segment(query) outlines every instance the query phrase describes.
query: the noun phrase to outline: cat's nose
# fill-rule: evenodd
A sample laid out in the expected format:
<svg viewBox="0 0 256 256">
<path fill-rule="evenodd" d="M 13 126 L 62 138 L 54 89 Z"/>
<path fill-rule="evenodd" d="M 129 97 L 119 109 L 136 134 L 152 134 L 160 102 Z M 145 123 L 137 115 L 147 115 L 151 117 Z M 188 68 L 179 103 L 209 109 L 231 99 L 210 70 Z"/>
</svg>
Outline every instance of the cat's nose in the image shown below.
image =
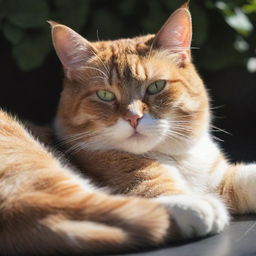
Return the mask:
<svg viewBox="0 0 256 256">
<path fill-rule="evenodd" d="M 141 116 L 136 114 L 132 115 L 130 115 L 125 117 L 125 120 L 127 120 L 133 128 L 136 128 L 140 119 L 141 119 Z"/>
</svg>

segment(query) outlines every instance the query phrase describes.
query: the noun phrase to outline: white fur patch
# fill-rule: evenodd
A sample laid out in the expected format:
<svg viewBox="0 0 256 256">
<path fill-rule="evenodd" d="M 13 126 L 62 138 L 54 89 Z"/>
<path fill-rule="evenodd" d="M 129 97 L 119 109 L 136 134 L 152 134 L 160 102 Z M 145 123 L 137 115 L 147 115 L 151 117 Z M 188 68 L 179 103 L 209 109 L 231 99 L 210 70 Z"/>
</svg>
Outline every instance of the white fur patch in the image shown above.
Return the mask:
<svg viewBox="0 0 256 256">
<path fill-rule="evenodd" d="M 186 238 L 199 237 L 211 234 L 215 234 L 220 232 L 228 225 L 229 221 L 229 216 L 225 206 L 218 198 L 211 195 L 200 196 L 190 195 L 173 195 L 171 196 L 162 196 L 155 199 L 159 202 L 165 206 L 170 212 L 171 216 L 177 225 L 181 232 L 181 235 Z"/>
<path fill-rule="evenodd" d="M 165 137 L 168 130 L 168 126 L 165 122 L 165 120 L 157 119 L 153 118 L 150 114 L 144 114 L 135 130 L 128 122 L 121 118 L 112 126 L 107 128 L 102 129 L 99 137 L 101 149 L 115 149 L 130 152 L 136 154 L 142 154 L 149 151 L 162 141 Z"/>
</svg>

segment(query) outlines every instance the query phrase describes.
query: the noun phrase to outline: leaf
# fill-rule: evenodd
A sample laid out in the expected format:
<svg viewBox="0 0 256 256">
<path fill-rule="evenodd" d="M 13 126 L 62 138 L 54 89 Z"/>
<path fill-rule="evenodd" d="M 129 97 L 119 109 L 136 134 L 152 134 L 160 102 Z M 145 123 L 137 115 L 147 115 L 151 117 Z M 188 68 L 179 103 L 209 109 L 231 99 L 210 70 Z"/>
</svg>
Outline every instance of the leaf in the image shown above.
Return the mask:
<svg viewBox="0 0 256 256">
<path fill-rule="evenodd" d="M 44 30 L 39 33 L 39 34 L 31 36 L 27 35 L 21 42 L 13 47 L 13 52 L 12 50 L 13 55 L 17 62 L 17 63 L 22 70 L 27 71 L 38 67 L 41 66 L 50 50 L 50 39 L 48 30 Z"/>
<path fill-rule="evenodd" d="M 56 11 L 53 18 L 62 23 L 71 27 L 76 30 L 77 30 L 83 26 L 86 22 L 86 18 L 89 8 L 88 9 L 89 4 L 89 0 L 72 0 L 74 1 L 68 0 L 55 0 Z"/>
<path fill-rule="evenodd" d="M 44 0 L 8 0 L 8 11 L 7 9 L 8 14 L 7 15 L 8 21 L 12 23 L 12 24 L 25 29 L 30 28 L 35 28 L 45 26 L 45 23 L 48 18 L 49 20 L 49 9 L 46 1 Z"/>
<path fill-rule="evenodd" d="M 22 29 L 7 22 L 5 22 L 3 26 L 3 31 L 4 35 L 8 41 L 9 40 L 12 44 L 16 44 L 20 42 L 24 35 L 24 31 Z"/>
<path fill-rule="evenodd" d="M 244 5 L 242 8 L 244 12 L 250 14 L 248 13 L 252 13 L 256 12 L 256 1 L 252 2 L 251 0 L 251 4 Z"/>
<path fill-rule="evenodd" d="M 240 8 L 235 8 L 234 13 L 234 14 L 227 17 L 225 19 L 228 24 L 240 34 L 244 36 L 245 36 L 249 35 L 252 31 L 253 30 L 253 26 L 251 22 L 248 17 L 244 14 Z"/>
</svg>

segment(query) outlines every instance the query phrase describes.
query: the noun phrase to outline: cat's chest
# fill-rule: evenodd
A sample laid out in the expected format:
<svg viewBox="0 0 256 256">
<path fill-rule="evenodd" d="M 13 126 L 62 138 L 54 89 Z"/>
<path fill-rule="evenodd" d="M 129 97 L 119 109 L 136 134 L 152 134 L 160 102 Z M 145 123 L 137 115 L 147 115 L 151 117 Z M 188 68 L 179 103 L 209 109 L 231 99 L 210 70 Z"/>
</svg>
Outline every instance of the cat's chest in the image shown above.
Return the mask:
<svg viewBox="0 0 256 256">
<path fill-rule="evenodd" d="M 205 158 L 200 155 L 189 155 L 180 157 L 176 157 L 164 155 L 155 155 L 155 159 L 163 166 L 166 171 L 166 175 L 170 176 L 175 182 L 178 186 L 183 188 L 186 191 L 203 192 L 207 192 L 207 185 L 209 182 L 209 174 L 208 169 L 209 171 L 212 162 L 209 158 Z"/>
<path fill-rule="evenodd" d="M 197 169 L 187 163 L 182 162 L 170 161 L 166 160 L 164 161 L 160 161 L 161 165 L 163 165 L 166 171 L 166 174 L 172 178 L 174 180 L 178 187 L 182 187 L 183 190 L 188 192 L 192 191 L 197 192 L 205 192 L 207 189 L 207 185 L 208 177 L 207 173 Z"/>
<path fill-rule="evenodd" d="M 183 184 L 188 189 L 197 192 L 206 192 L 211 190 L 209 184 L 213 182 L 215 178 L 211 171 L 220 155 L 220 152 L 217 145 L 210 140 L 209 137 L 205 137 L 200 141 L 192 148 L 183 154 L 175 155 L 175 156 L 167 154 L 160 153 L 155 153 L 155 158 L 160 164 L 164 165 L 167 171 L 168 175 L 175 177 L 175 181 L 176 180 Z"/>
</svg>

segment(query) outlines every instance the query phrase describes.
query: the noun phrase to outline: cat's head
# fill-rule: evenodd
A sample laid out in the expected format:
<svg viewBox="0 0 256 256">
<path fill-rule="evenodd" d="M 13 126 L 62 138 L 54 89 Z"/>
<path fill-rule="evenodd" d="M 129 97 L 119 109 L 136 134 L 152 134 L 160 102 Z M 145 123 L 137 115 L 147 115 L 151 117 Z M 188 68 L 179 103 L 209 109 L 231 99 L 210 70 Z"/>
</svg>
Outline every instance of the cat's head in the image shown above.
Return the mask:
<svg viewBox="0 0 256 256">
<path fill-rule="evenodd" d="M 51 22 L 53 42 L 57 53 L 63 65 L 65 74 L 64 87 L 61 97 L 56 120 L 57 132 L 75 149 L 100 150 L 113 149 L 126 151 L 137 154 L 145 153 L 152 150 L 168 151 L 165 153 L 172 153 L 179 152 L 192 145 L 203 133 L 207 131 L 209 119 L 208 100 L 204 86 L 191 61 L 190 48 L 192 34 L 191 17 L 186 3 L 175 11 L 166 22 L 156 35 L 150 35 L 111 41 L 90 42 L 66 26 Z"/>
</svg>

